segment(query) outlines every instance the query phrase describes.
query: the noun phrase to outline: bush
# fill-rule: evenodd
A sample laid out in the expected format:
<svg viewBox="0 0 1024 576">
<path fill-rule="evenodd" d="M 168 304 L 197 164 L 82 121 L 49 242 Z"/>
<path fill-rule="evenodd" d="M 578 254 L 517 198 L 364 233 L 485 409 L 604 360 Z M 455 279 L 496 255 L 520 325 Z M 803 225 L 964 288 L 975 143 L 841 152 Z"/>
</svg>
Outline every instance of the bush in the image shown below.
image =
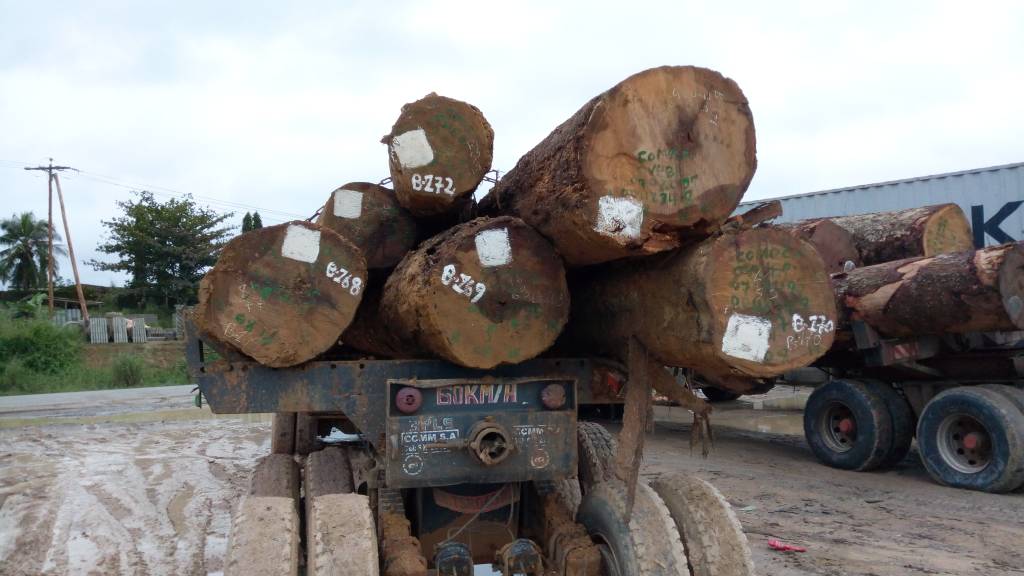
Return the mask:
<svg viewBox="0 0 1024 576">
<path fill-rule="evenodd" d="M 113 383 L 115 388 L 121 388 L 136 387 L 142 385 L 144 378 L 145 367 L 142 359 L 134 355 L 123 355 L 116 358 L 112 365 L 112 369 Z"/>
<path fill-rule="evenodd" d="M 19 391 L 26 389 L 29 381 L 33 375 L 32 371 L 25 366 L 19 359 L 15 358 L 0 366 L 0 392 L 9 393 Z"/>
<path fill-rule="evenodd" d="M 0 365 L 5 365 L 17 358 L 25 368 L 37 373 L 54 374 L 64 371 L 78 363 L 82 345 L 82 339 L 79 327 L 70 326 L 65 328 L 57 327 L 45 320 L 29 319 L 13 319 L 8 316 L 0 316 Z"/>
</svg>

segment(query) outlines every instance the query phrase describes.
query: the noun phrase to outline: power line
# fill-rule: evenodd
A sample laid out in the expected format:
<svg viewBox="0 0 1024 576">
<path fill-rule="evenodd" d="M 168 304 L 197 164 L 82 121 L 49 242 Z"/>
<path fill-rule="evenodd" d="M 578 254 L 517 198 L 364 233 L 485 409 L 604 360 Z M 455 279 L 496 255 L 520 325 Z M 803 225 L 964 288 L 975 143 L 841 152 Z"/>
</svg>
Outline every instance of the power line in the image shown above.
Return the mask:
<svg viewBox="0 0 1024 576">
<path fill-rule="evenodd" d="M 147 191 L 159 196 L 167 198 L 176 198 L 188 195 L 210 204 L 218 205 L 222 208 L 216 211 L 223 213 L 228 211 L 224 209 L 237 210 L 257 211 L 264 215 L 269 216 L 269 220 L 279 223 L 305 218 L 305 216 L 281 210 L 255 206 L 248 204 L 201 195 L 196 195 L 165 187 L 140 183 L 133 184 L 115 177 L 78 169 L 73 169 L 76 175 L 87 179 L 133 191 Z M 5 163 L 13 165 L 0 167 L 19 168 L 31 166 L 27 163 L 10 160 L 0 160 L 0 163 Z"/>
</svg>

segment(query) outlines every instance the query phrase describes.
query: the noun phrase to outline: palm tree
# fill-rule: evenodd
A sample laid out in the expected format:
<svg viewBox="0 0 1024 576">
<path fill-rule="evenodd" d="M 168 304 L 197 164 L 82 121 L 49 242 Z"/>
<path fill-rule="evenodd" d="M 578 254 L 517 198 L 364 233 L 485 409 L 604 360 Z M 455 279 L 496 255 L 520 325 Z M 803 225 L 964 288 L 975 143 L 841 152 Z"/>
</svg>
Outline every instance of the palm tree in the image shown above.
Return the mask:
<svg viewBox="0 0 1024 576">
<path fill-rule="evenodd" d="M 31 290 L 45 285 L 47 281 L 48 249 L 48 225 L 46 220 L 37 220 L 32 212 L 25 212 L 0 222 L 0 261 L 0 280 L 13 288 L 23 290 Z M 66 255 L 65 249 L 56 243 L 62 239 L 55 231 L 53 237 L 55 243 L 53 249 L 55 255 Z M 53 262 L 56 274 L 57 262 Z"/>
</svg>

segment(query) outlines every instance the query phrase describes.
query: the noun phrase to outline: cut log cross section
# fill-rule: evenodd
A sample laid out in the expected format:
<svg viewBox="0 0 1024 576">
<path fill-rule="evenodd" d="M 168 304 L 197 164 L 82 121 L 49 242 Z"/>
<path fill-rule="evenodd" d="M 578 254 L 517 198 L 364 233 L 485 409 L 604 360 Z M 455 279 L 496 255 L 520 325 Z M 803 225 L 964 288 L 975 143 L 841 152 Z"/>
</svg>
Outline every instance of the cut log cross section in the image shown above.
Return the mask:
<svg viewBox="0 0 1024 576">
<path fill-rule="evenodd" d="M 634 335 L 664 364 L 698 369 L 706 374 L 736 374 L 755 378 L 776 376 L 788 370 L 806 365 L 827 352 L 834 338 L 836 316 L 835 301 L 822 260 L 813 247 L 781 230 L 760 228 L 733 233 L 727 233 L 672 254 L 592 272 L 574 293 L 573 322 L 564 342 L 575 349 L 598 351 L 620 357 L 629 336 Z"/>
<path fill-rule="evenodd" d="M 311 359 L 331 347 L 351 321 L 361 300 L 366 281 L 366 264 L 359 250 L 336 232 L 307 222 L 298 221 L 253 231 L 234 238 L 224 248 L 216 265 L 201 281 L 195 322 L 203 335 L 228 344 L 266 366 L 277 367 L 293 366 Z"/>
<path fill-rule="evenodd" d="M 471 195 L 491 167 L 493 151 L 493 130 L 479 109 L 469 104 L 432 93 L 420 100 L 405 105 L 391 132 L 382 141 L 389 146 L 391 177 L 399 202 L 414 215 L 422 217 L 443 214 L 461 206 L 459 200 Z"/>
<path fill-rule="evenodd" d="M 570 266 L 582 266 L 635 255 L 651 254 L 676 248 L 686 240 L 702 239 L 718 229 L 735 208 L 753 176 L 756 165 L 754 125 L 748 103 L 736 83 L 711 70 L 694 67 L 661 67 L 638 73 L 591 100 L 528 153 L 501 180 L 481 205 L 485 213 L 507 213 L 521 218 L 551 240 Z"/>
<path fill-rule="evenodd" d="M 387 281 L 381 301 L 381 312 L 385 325 L 390 326 L 399 338 L 457 364 L 475 368 L 490 368 L 503 363 L 516 363 L 534 357 L 552 344 L 566 322 L 569 309 L 569 296 L 562 261 L 547 241 L 519 219 L 502 217 L 493 219 L 480 218 L 454 228 L 424 243 L 402 261 Z"/>
</svg>

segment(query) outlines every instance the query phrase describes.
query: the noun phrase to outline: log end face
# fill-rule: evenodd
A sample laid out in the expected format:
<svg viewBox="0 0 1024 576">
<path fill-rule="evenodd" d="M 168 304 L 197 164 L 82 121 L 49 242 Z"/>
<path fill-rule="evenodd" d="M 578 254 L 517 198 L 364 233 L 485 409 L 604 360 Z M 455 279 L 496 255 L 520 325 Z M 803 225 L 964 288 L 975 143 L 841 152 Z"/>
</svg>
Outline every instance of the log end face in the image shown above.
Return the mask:
<svg viewBox="0 0 1024 576">
<path fill-rule="evenodd" d="M 421 346 L 459 365 L 484 369 L 507 363 L 517 363 L 532 358 L 552 345 L 568 319 L 569 297 L 562 261 L 549 243 L 535 231 L 516 217 L 480 218 L 459 226 L 443 241 L 422 246 L 418 251 L 419 271 L 415 279 L 404 269 L 401 278 L 392 277 L 384 293 L 388 308 L 396 308 L 395 302 L 406 290 L 415 309 L 408 312 L 418 317 L 411 332 Z"/>
<path fill-rule="evenodd" d="M 772 377 L 791 369 L 808 365 L 831 348 L 837 321 L 836 304 L 824 263 L 810 245 L 782 231 L 770 229 L 755 229 L 735 234 L 727 234 L 717 240 L 708 259 L 709 272 L 706 290 L 711 315 L 713 344 L 717 347 L 718 357 L 735 372 L 754 377 Z"/>
<path fill-rule="evenodd" d="M 1003 305 L 1010 322 L 1019 330 L 1024 330 L 1024 244 L 1017 243 L 1009 246 L 1008 251 L 1004 259 L 1002 268 L 999 273 L 999 290 Z"/>
<path fill-rule="evenodd" d="M 311 359 L 332 346 L 355 315 L 366 281 L 366 263 L 356 247 L 333 231 L 308 222 L 296 221 L 253 231 L 235 238 L 226 245 L 217 263 L 203 280 L 195 322 L 203 333 L 230 345 L 264 365 L 272 367 L 292 366 Z"/>
<path fill-rule="evenodd" d="M 969 251 L 974 250 L 973 239 L 970 223 L 960 207 L 955 204 L 946 204 L 932 213 L 925 223 L 922 236 L 923 248 L 923 256 L 930 257 L 940 254 Z"/>
<path fill-rule="evenodd" d="M 366 257 L 367 267 L 373 269 L 394 267 L 415 244 L 417 239 L 417 224 L 412 215 L 399 204 L 394 191 L 379 185 L 365 182 L 353 182 L 342 186 L 332 192 L 322 210 L 318 223 L 322 226 L 333 230 L 354 244 Z"/>
<path fill-rule="evenodd" d="M 631 76 L 607 92 L 592 113 L 583 135 L 582 171 L 592 204 L 586 207 L 593 215 L 593 232 L 616 240 L 621 252 L 642 254 L 677 247 L 660 240 L 648 241 L 657 236 L 706 236 L 719 227 L 737 206 L 757 167 L 754 125 L 747 101 L 739 87 L 732 81 L 711 70 L 693 67 L 660 67 Z M 617 253 L 604 260 L 623 257 Z"/>
<path fill-rule="evenodd" d="M 493 155 L 493 130 L 479 109 L 467 103 L 434 94 L 430 94 L 422 99 L 405 105 L 391 132 L 384 140 L 389 149 L 389 165 L 394 188 L 399 202 L 416 216 L 431 216 L 445 213 L 457 206 L 457 200 L 471 195 L 490 169 Z"/>
</svg>

